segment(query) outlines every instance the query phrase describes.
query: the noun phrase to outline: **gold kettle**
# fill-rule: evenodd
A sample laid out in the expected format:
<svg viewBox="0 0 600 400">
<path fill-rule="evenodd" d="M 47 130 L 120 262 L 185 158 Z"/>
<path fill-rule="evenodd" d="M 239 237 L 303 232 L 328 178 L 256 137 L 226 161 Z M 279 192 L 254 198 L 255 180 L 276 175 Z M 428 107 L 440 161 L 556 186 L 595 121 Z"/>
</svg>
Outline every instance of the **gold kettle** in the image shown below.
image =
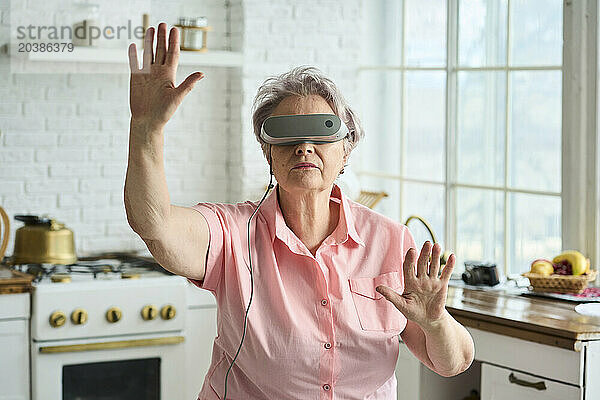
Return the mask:
<svg viewBox="0 0 600 400">
<path fill-rule="evenodd" d="M 33 263 L 44 264 L 42 263 L 62 264 L 66 265 L 75 263 L 77 260 L 75 249 L 73 232 L 55 219 L 51 219 L 44 216 L 40 217 L 33 215 L 15 215 L 14 219 L 24 222 L 25 225 L 16 230 L 15 237 L 14 251 L 12 256 L 8 263 L 10 265 Z M 0 213 L 6 226 L 5 233 L 0 251 L 0 259 L 2 258 L 10 231 L 10 226 L 5 212 L 0 207 Z"/>
</svg>

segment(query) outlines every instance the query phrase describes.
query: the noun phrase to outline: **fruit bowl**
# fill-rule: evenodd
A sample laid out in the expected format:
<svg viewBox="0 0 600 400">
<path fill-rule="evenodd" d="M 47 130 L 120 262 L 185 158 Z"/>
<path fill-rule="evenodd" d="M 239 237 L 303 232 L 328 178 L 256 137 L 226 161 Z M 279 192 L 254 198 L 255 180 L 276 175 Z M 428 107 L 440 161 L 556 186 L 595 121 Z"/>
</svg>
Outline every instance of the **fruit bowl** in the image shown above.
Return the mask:
<svg viewBox="0 0 600 400">
<path fill-rule="evenodd" d="M 545 275 L 529 272 L 520 274 L 523 276 L 528 278 L 532 287 L 534 292 L 570 293 L 580 294 L 585 290 L 589 282 L 595 280 L 597 275 L 597 270 L 590 270 L 586 273 L 581 275 L 558 275 L 560 274 Z"/>
</svg>

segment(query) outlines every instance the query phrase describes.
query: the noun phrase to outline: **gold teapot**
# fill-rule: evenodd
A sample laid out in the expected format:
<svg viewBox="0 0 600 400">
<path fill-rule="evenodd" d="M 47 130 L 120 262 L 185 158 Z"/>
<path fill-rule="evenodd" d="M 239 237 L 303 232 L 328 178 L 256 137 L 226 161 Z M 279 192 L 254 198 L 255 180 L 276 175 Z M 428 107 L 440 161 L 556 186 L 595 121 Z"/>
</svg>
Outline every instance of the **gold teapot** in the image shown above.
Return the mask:
<svg viewBox="0 0 600 400">
<path fill-rule="evenodd" d="M 15 235 L 15 241 L 13 254 L 8 263 L 10 265 L 33 263 L 41 264 L 45 263 L 66 265 L 75 263 L 77 259 L 75 252 L 74 237 L 73 232 L 63 224 L 46 216 L 39 217 L 35 215 L 15 215 L 14 219 L 24 222 L 25 225 L 17 229 Z M 2 261 L 10 233 L 10 226 L 8 217 L 5 212 L 0 206 L 0 213 L 2 217 L 3 223 L 6 227 L 2 229 L 3 233 L 2 245 L 0 245 L 0 259 Z"/>
</svg>

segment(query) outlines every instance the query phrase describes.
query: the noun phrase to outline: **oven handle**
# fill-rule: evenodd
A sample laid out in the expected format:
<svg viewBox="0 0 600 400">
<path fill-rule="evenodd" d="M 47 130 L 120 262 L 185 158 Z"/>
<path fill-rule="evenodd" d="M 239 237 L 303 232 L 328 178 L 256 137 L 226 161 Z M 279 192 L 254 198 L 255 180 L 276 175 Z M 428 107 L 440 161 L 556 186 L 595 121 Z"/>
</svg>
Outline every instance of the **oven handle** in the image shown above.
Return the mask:
<svg viewBox="0 0 600 400">
<path fill-rule="evenodd" d="M 117 349 L 153 346 L 178 344 L 184 342 L 185 338 L 182 336 L 173 336 L 167 337 L 145 339 L 129 340 L 106 342 L 101 342 L 82 344 L 55 346 L 46 346 L 38 348 L 40 353 L 57 353 L 76 352 L 96 350 Z"/>
</svg>

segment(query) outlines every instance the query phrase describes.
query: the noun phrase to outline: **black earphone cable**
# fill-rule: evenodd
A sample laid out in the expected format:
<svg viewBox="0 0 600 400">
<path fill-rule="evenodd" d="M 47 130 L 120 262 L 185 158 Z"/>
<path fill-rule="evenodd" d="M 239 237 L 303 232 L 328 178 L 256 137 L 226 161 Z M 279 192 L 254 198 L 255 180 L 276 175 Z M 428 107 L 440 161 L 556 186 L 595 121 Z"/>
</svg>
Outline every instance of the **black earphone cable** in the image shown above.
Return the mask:
<svg viewBox="0 0 600 400">
<path fill-rule="evenodd" d="M 270 176 L 270 181 L 267 189 L 261 200 L 251 216 L 248 221 L 248 228 L 247 232 L 248 244 L 248 255 L 250 267 L 251 288 L 251 292 L 249 302 L 245 315 L 243 332 L 241 341 L 235 356 L 233 359 L 229 368 L 227 371 L 225 379 L 223 400 L 226 400 L 227 388 L 227 381 L 229 373 L 239 353 L 246 334 L 246 327 L 248 312 L 252 301 L 254 288 L 253 285 L 252 260 L 250 248 L 250 226 L 252 217 L 255 215 L 268 193 L 274 186 L 272 183 L 273 175 L 272 166 L 271 149 L 271 145 L 269 145 L 269 154 Z"/>
</svg>

